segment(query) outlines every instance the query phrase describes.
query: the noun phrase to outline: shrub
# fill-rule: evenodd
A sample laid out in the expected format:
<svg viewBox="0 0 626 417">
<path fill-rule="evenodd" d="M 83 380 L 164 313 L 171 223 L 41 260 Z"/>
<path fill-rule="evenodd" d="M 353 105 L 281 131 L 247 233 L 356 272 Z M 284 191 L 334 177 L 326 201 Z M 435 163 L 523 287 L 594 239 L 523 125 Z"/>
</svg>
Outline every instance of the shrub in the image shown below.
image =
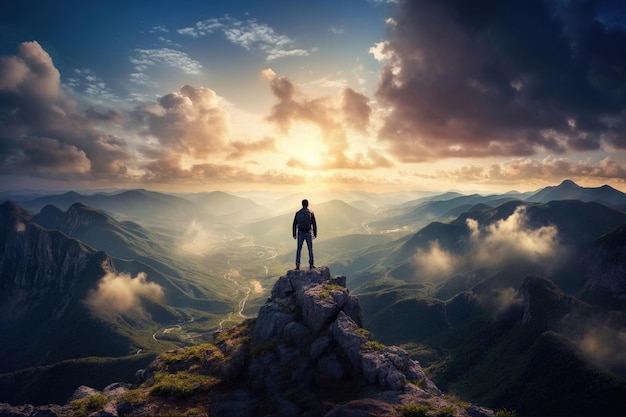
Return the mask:
<svg viewBox="0 0 626 417">
<path fill-rule="evenodd" d="M 376 341 L 369 341 L 367 342 L 361 346 L 361 349 L 367 351 L 377 351 L 381 350 L 385 348 L 385 345 Z"/>
<path fill-rule="evenodd" d="M 371 332 L 363 328 L 360 328 L 356 330 L 355 331 L 356 334 L 365 338 L 369 340 L 372 336 Z"/>
<path fill-rule="evenodd" d="M 452 415 L 456 414 L 456 410 L 454 407 L 448 406 L 449 407 L 444 407 L 437 410 L 435 416 L 438 417 L 445 417 L 449 415 Z"/>
<path fill-rule="evenodd" d="M 142 391 L 138 390 L 134 389 L 136 390 L 130 390 L 123 392 L 118 401 L 120 403 L 136 404 L 141 402 L 145 400 L 145 395 Z"/>
<path fill-rule="evenodd" d="M 195 407 L 182 411 L 172 411 L 172 410 L 157 414 L 152 417 L 191 417 L 206 416 L 208 415 L 206 411 L 203 407 Z"/>
<path fill-rule="evenodd" d="M 400 407 L 400 411 L 403 417 L 425 417 L 430 410 L 430 408 L 424 405 L 414 404 L 407 404 Z"/>
<path fill-rule="evenodd" d="M 345 289 L 345 288 L 339 285 L 334 284 L 330 284 L 326 286 L 325 289 L 330 292 L 335 291 L 344 291 Z"/>
<path fill-rule="evenodd" d="M 205 392 L 221 381 L 217 378 L 205 375 L 195 374 L 191 374 L 185 371 L 182 371 L 174 374 L 164 373 L 158 373 L 148 382 L 151 387 L 150 394 L 162 397 L 172 397 L 181 398 L 190 396 L 198 393 Z"/>
<path fill-rule="evenodd" d="M 101 394 L 97 394 L 81 399 L 71 401 L 70 404 L 75 416 L 85 416 L 90 413 L 94 411 L 99 410 L 108 402 L 108 398 Z"/>
<path fill-rule="evenodd" d="M 217 349 L 217 348 L 210 344 L 202 344 L 180 349 L 169 351 L 162 353 L 159 357 L 164 363 L 169 364 L 180 362 L 186 362 L 194 360 L 197 361 L 201 361 L 202 357 L 202 352 L 206 349 L 212 348 Z"/>
<path fill-rule="evenodd" d="M 502 410 L 499 410 L 495 411 L 495 416 L 498 417 L 515 417 L 517 416 L 517 412 L 514 410 L 500 409 Z"/>
</svg>

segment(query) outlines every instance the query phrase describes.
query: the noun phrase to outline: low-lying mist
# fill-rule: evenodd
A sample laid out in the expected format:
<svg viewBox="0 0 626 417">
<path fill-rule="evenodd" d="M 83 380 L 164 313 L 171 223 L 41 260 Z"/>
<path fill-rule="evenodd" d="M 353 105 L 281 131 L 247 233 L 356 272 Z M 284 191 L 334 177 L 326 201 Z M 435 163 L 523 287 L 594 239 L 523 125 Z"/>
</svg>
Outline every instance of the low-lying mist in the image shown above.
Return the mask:
<svg viewBox="0 0 626 417">
<path fill-rule="evenodd" d="M 476 219 L 468 218 L 466 224 L 470 233 L 470 242 L 469 249 L 463 254 L 456 254 L 442 247 L 437 240 L 432 241 L 427 249 L 418 248 L 411 260 L 416 272 L 416 279 L 424 281 L 441 281 L 456 275 L 466 275 L 476 270 L 499 271 L 514 268 L 532 268 L 534 273 L 538 269 L 548 272 L 558 264 L 566 253 L 566 248 L 558 242 L 558 229 L 554 225 L 540 227 L 535 229 L 529 227 L 525 206 L 519 206 L 511 216 L 482 227 Z"/>
<path fill-rule="evenodd" d="M 129 274 L 108 271 L 105 275 L 98 283 L 96 289 L 90 291 L 85 301 L 88 306 L 99 313 L 104 314 L 116 313 L 119 314 L 133 314 L 144 315 L 144 312 L 141 301 L 143 297 L 161 301 L 165 295 L 162 287 L 155 283 L 147 281 L 147 274 L 143 272 L 138 273 L 134 278 Z"/>
</svg>

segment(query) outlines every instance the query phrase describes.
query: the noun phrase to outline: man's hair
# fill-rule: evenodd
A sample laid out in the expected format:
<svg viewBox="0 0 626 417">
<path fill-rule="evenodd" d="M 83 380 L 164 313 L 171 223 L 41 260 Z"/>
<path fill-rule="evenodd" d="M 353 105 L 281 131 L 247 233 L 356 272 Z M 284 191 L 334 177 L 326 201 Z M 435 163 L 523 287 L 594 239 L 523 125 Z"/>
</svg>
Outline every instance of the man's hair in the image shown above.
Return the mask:
<svg viewBox="0 0 626 417">
<path fill-rule="evenodd" d="M 309 203 L 307 199 L 303 199 L 302 202 L 302 206 L 306 208 L 306 206 L 307 208 Z"/>
</svg>

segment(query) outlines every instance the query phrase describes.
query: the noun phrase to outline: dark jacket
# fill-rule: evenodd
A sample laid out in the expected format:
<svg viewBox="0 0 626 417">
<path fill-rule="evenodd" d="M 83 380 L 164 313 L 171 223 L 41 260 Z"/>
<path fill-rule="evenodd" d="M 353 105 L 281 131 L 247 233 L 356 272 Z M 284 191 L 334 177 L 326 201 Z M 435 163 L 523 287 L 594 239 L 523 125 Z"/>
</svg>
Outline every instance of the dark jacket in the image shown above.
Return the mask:
<svg viewBox="0 0 626 417">
<path fill-rule="evenodd" d="M 317 237 L 317 226 L 315 217 L 314 213 L 307 208 L 303 208 L 301 209 L 295 214 L 292 226 L 292 233 L 295 238 L 297 231 L 304 232 L 308 233 L 311 230 L 303 230 L 298 228 L 297 220 L 298 214 L 298 212 L 305 210 L 306 211 L 310 212 L 311 216 L 311 226 L 313 233 L 314 236 Z"/>
</svg>

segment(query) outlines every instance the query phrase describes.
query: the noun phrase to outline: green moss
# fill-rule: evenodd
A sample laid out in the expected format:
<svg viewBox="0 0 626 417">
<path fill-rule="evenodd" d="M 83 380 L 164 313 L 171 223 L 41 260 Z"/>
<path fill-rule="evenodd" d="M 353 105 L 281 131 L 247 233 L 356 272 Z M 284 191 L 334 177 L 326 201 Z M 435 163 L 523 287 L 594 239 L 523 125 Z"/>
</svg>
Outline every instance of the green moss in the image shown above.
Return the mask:
<svg viewBox="0 0 626 417">
<path fill-rule="evenodd" d="M 372 333 L 367 330 L 363 328 L 358 328 L 354 333 L 365 338 L 369 340 L 372 338 Z"/>
<path fill-rule="evenodd" d="M 330 284 L 326 286 L 325 289 L 330 292 L 335 291 L 339 291 L 343 292 L 345 289 L 345 288 L 339 285 L 335 284 Z"/>
<path fill-rule="evenodd" d="M 416 404 L 408 404 L 400 407 L 400 412 L 403 417 L 425 417 L 430 410 L 430 408 L 424 405 Z"/>
<path fill-rule="evenodd" d="M 502 410 L 499 410 L 495 411 L 495 416 L 498 417 L 515 417 L 517 416 L 517 412 L 514 410 L 500 409 Z"/>
<path fill-rule="evenodd" d="M 162 397 L 168 397 L 183 398 L 209 391 L 214 386 L 221 381 L 217 378 L 210 376 L 198 374 L 191 374 L 185 371 L 181 371 L 173 374 L 165 373 L 158 373 L 148 381 L 148 385 L 152 387 L 150 390 L 151 395 Z"/>
<path fill-rule="evenodd" d="M 218 350 L 216 346 L 208 343 L 205 344 L 197 345 L 185 348 L 175 350 L 167 351 L 159 355 L 159 359 L 163 361 L 166 364 L 170 364 L 180 362 L 201 361 L 204 352 L 208 350 Z"/>
<path fill-rule="evenodd" d="M 193 417 L 208 416 L 207 411 L 202 407 L 195 407 L 182 411 L 169 411 L 162 413 L 156 414 L 152 417 Z"/>
<path fill-rule="evenodd" d="M 120 403 L 136 404 L 145 401 L 146 395 L 142 391 L 134 389 L 135 390 L 130 390 L 123 392 L 118 401 Z"/>
<path fill-rule="evenodd" d="M 361 349 L 367 351 L 379 351 L 385 348 L 385 345 L 376 341 L 369 341 L 362 345 L 361 344 Z"/>
<path fill-rule="evenodd" d="M 103 408 L 105 404 L 109 401 L 107 397 L 101 394 L 96 394 L 94 395 L 80 399 L 71 401 L 70 404 L 74 416 L 80 417 L 85 416 L 92 412 Z"/>
<path fill-rule="evenodd" d="M 458 412 L 457 411 L 454 407 L 451 406 L 447 406 L 436 410 L 435 416 L 438 417 L 445 417 L 449 415 L 454 415 Z"/>
</svg>

